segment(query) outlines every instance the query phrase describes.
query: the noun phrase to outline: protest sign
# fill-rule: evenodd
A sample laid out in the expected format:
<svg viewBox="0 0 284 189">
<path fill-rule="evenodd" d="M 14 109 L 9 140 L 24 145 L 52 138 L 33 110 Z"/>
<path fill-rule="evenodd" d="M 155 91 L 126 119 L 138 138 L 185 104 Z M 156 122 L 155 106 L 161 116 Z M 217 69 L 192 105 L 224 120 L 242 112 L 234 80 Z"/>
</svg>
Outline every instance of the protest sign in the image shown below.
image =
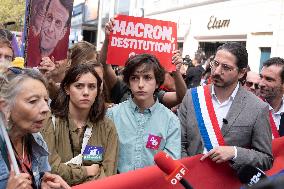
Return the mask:
<svg viewBox="0 0 284 189">
<path fill-rule="evenodd" d="M 123 15 L 120 15 L 115 18 L 113 31 L 110 35 L 108 47 L 107 60 L 107 64 L 118 65 L 123 66 L 131 53 L 139 54 L 146 53 L 154 55 L 158 58 L 161 64 L 166 70 L 171 72 L 175 70 L 175 65 L 173 65 L 171 61 L 173 52 L 177 47 L 177 30 L 176 23 L 168 21 L 154 20 L 154 19 L 135 17 Z"/>
<path fill-rule="evenodd" d="M 62 60 L 67 58 L 68 44 L 69 39 L 70 27 L 71 20 L 73 7 L 73 0 L 31 0 L 29 5 L 28 18 L 29 22 L 27 26 L 27 36 L 25 56 L 26 66 L 29 67 L 37 67 L 41 61 L 41 57 L 49 57 L 57 61 Z"/>
</svg>

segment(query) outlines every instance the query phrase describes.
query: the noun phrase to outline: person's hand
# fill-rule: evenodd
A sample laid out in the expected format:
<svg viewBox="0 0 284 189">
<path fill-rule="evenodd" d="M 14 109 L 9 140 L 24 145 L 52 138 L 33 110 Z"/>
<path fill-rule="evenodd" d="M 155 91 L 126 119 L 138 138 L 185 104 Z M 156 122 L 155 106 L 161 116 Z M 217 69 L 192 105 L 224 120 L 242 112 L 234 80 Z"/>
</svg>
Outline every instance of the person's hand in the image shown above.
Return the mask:
<svg viewBox="0 0 284 189">
<path fill-rule="evenodd" d="M 182 56 L 181 58 L 180 50 L 177 50 L 173 52 L 174 54 L 172 58 L 172 63 L 176 65 L 176 71 L 180 71 L 183 61 Z"/>
<path fill-rule="evenodd" d="M 41 189 L 71 189 L 71 187 L 58 175 L 53 174 L 46 172 L 45 173 L 42 178 L 41 187 Z"/>
<path fill-rule="evenodd" d="M 232 159 L 235 155 L 235 150 L 233 146 L 219 146 L 214 148 L 204 155 L 202 156 L 200 160 L 202 161 L 208 157 L 212 159 L 212 161 L 216 162 L 217 163 L 222 163 Z"/>
<path fill-rule="evenodd" d="M 6 189 L 32 189 L 32 181 L 30 175 L 26 173 L 20 173 L 19 175 L 15 175 L 15 173 L 12 167 L 13 167 L 11 164 L 11 169 L 7 184 Z"/>
<path fill-rule="evenodd" d="M 99 164 L 94 164 L 90 166 L 85 166 L 85 167 L 87 171 L 87 175 L 90 176 L 95 176 L 99 171 Z"/>
<path fill-rule="evenodd" d="M 56 66 L 54 62 L 55 62 L 53 56 L 51 60 L 49 57 L 43 57 L 41 63 L 40 61 L 40 66 L 38 68 L 41 72 L 42 74 L 46 75 L 50 75 L 50 73 L 54 71 L 56 68 Z"/>
<path fill-rule="evenodd" d="M 114 24 L 114 18 L 111 18 L 109 22 L 107 24 L 106 22 L 105 29 L 105 39 L 109 39 L 108 38 L 110 34 L 113 30 Z"/>
</svg>

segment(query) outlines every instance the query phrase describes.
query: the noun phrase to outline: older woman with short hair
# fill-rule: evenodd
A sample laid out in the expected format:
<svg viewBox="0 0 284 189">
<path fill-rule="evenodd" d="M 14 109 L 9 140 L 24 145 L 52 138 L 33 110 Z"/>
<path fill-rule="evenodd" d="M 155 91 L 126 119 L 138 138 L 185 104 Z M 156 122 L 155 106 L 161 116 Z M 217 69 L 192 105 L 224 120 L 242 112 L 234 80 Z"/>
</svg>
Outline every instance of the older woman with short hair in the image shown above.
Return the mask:
<svg viewBox="0 0 284 189">
<path fill-rule="evenodd" d="M 3 140 L 1 137 L 0 166 L 0 188 L 16 189 L 47 188 L 70 188 L 60 176 L 47 173 L 51 170 L 48 161 L 48 151 L 47 146 L 39 131 L 43 126 L 43 121 L 46 119 L 49 108 L 47 104 L 48 94 L 46 88 L 46 83 L 41 74 L 34 70 L 27 69 L 14 77 L 9 81 L 5 80 L 2 76 L 0 95 L 0 111 L 4 116 L 6 120 L 8 133 L 15 155 L 18 166 L 21 174 L 16 176 L 11 166 L 10 157 L 7 152 L 7 149 Z"/>
</svg>

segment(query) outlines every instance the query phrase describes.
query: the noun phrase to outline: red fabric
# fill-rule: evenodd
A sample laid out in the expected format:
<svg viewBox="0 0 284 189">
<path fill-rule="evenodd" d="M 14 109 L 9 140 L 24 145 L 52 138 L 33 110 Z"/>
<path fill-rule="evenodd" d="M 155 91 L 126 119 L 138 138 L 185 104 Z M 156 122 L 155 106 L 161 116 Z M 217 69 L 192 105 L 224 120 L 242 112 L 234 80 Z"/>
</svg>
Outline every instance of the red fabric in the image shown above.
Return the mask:
<svg viewBox="0 0 284 189">
<path fill-rule="evenodd" d="M 273 137 L 276 138 L 280 137 L 280 136 L 275 123 L 273 118 L 272 113 L 273 112 L 269 111 L 269 116 L 271 129 Z"/>
<path fill-rule="evenodd" d="M 202 162 L 200 160 L 201 154 L 196 156 L 187 158 L 181 160 L 181 163 L 189 170 L 189 174 L 184 177 L 195 189 L 205 189 L 213 188 L 211 189 L 230 188 L 239 188 L 241 184 L 240 183 L 235 175 L 234 171 L 226 163 L 222 164 L 218 164 L 214 163 L 209 159 Z M 165 174 L 156 166 L 149 167 L 130 172 L 117 175 L 100 180 L 87 183 L 80 185 L 74 186 L 73 189 L 94 189 L 92 188 L 101 189 L 133 189 L 155 189 L 159 188 L 168 189 L 174 188 L 177 189 L 181 189 L 184 187 L 178 183 L 176 186 L 173 186 L 167 182 L 165 178 Z"/>
<path fill-rule="evenodd" d="M 201 155 L 197 155 L 192 157 L 182 159 L 180 162 L 189 170 L 189 174 L 184 177 L 193 187 L 195 189 L 239 189 L 241 185 L 235 173 L 227 163 L 217 164 L 208 159 L 202 162 L 200 160 Z M 165 179 L 165 174 L 156 166 L 153 166 L 117 175 L 100 180 L 90 182 L 72 187 L 74 189 L 94 189 L 92 188 L 101 189 L 155 189 L 159 188 L 166 189 L 182 189 L 183 187 L 179 183 L 175 186 L 170 185 Z M 272 169 L 266 172 L 266 174 L 271 175 L 275 174 L 284 168 L 284 152 L 283 148 L 284 144 L 284 137 L 279 137 L 281 138 L 274 139 L 272 144 L 274 157 L 274 163 Z"/>
<path fill-rule="evenodd" d="M 273 166 L 270 170 L 266 171 L 267 176 L 268 175 L 272 175 L 275 174 L 284 169 L 284 137 L 280 137 L 275 139 L 272 141 L 272 150 L 274 158 L 274 161 Z"/>
</svg>

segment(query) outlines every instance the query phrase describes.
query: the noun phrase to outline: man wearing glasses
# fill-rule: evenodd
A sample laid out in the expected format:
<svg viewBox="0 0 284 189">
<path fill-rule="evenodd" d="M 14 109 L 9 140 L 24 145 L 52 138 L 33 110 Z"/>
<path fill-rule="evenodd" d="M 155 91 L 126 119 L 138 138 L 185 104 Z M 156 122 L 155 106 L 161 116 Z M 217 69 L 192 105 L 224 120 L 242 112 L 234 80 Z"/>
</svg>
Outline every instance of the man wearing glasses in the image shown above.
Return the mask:
<svg viewBox="0 0 284 189">
<path fill-rule="evenodd" d="M 284 120 L 283 116 L 284 110 L 283 100 L 284 84 L 284 59 L 282 58 L 277 57 L 273 57 L 264 62 L 263 67 L 261 71 L 260 78 L 261 76 L 260 85 L 260 96 L 269 104 L 270 114 L 269 112 L 270 120 L 270 124 L 273 138 L 278 138 L 276 137 L 284 136 Z"/>
<path fill-rule="evenodd" d="M 247 75 L 244 87 L 249 91 L 250 91 L 256 95 L 257 96 L 259 96 L 259 87 L 260 77 L 258 73 L 252 71 L 248 71 L 250 72 L 247 72 Z"/>
<path fill-rule="evenodd" d="M 50 1 L 46 1 L 43 3 L 49 2 L 49 5 L 45 13 L 44 12 L 36 13 L 40 15 L 35 15 L 35 17 L 39 17 L 38 24 L 42 22 L 39 32 L 38 36 L 33 36 L 29 35 L 27 49 L 27 59 L 28 67 L 35 67 L 39 65 L 43 57 L 49 57 L 57 61 L 65 59 L 67 54 L 68 46 L 68 42 L 69 30 L 71 21 L 73 4 L 73 0 L 54 0 Z M 41 9 L 46 10 L 45 3 Z M 39 16 L 44 16 L 41 14 L 45 14 L 44 19 Z"/>
<path fill-rule="evenodd" d="M 272 165 L 273 160 L 271 148 L 271 132 L 269 124 L 268 111 L 268 105 L 246 90 L 239 84 L 239 80 L 244 76 L 248 63 L 246 49 L 238 43 L 230 42 L 218 47 L 214 60 L 210 63 L 211 69 L 212 85 L 208 85 L 195 88 L 188 90 L 179 109 L 179 116 L 182 127 L 182 157 L 191 156 L 202 153 L 201 161 L 208 158 L 217 163 L 229 162 L 234 169 L 238 169 L 247 164 L 258 167 L 264 170 L 268 170 Z"/>
</svg>

